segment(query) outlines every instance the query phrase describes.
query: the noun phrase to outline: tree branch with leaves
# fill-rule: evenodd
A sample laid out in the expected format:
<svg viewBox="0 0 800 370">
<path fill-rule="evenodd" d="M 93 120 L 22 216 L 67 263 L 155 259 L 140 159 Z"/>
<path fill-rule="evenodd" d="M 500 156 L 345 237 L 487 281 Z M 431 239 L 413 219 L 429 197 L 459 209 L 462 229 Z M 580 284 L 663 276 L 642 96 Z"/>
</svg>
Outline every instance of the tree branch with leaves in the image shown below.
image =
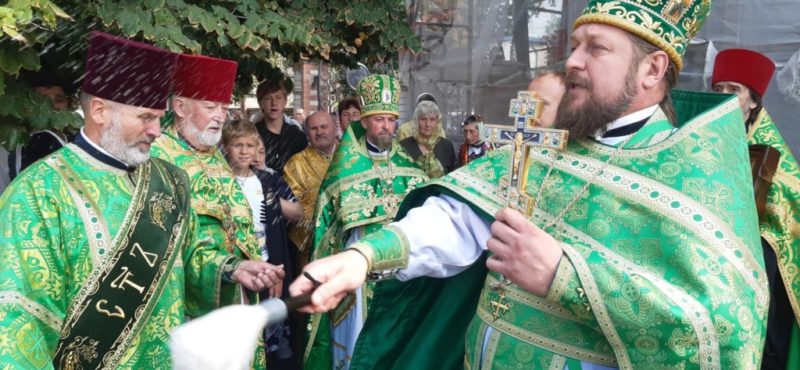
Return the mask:
<svg viewBox="0 0 800 370">
<path fill-rule="evenodd" d="M 283 76 L 279 59 L 297 61 L 301 59 L 322 60 L 334 66 L 354 66 L 357 61 L 372 64 L 393 62 L 402 50 L 418 52 L 421 44 L 408 25 L 404 0 L 369 1 L 365 0 L 301 0 L 285 1 L 247 0 L 225 1 L 144 0 L 139 2 L 123 1 L 53 1 L 43 0 L 23 1 L 15 0 L 0 8 L 1 31 L 0 39 L 0 145 L 10 149 L 25 142 L 30 132 L 45 128 L 61 129 L 81 126 L 80 119 L 66 118 L 49 108 L 49 104 L 33 94 L 24 80 L 18 77 L 22 70 L 36 71 L 42 66 L 50 66 L 75 84 L 79 86 L 86 50 L 88 32 L 98 30 L 149 43 L 176 52 L 193 53 L 239 61 L 236 95 L 241 96 L 251 91 L 256 81 Z"/>
</svg>

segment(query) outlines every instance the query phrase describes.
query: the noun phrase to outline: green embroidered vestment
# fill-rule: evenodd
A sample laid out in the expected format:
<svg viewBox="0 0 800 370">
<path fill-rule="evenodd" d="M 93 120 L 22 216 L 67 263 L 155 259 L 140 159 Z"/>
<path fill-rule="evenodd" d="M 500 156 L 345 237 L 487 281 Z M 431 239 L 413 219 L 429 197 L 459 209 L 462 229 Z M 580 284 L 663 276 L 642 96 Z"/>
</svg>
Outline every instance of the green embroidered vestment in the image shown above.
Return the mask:
<svg viewBox="0 0 800 370">
<path fill-rule="evenodd" d="M 426 175 L 395 140 L 387 157 L 382 158 L 368 155 L 366 146 L 365 131 L 359 120 L 349 125 L 333 157 L 321 186 L 315 213 L 314 243 L 311 255 L 314 260 L 342 251 L 351 233 L 358 227 L 364 227 L 364 235 L 379 228 L 393 220 L 404 197 L 412 190 L 427 180 Z M 333 369 L 331 362 L 329 314 L 312 315 L 312 325 L 306 352 L 306 369 Z M 342 304 L 336 312 L 342 314 L 351 307 L 352 302 Z M 369 303 L 371 293 L 368 287 L 365 297 Z"/>
<path fill-rule="evenodd" d="M 76 304 L 84 298 L 118 250 L 128 245 L 121 232 L 135 222 L 136 208 L 149 207 L 152 218 L 139 222 L 153 222 L 153 228 L 163 226 L 156 203 L 161 207 L 176 207 L 183 216 L 173 229 L 171 262 L 162 265 L 166 270 L 155 284 L 151 301 L 119 346 L 104 362 L 107 367 L 123 369 L 168 369 L 171 363 L 168 346 L 169 332 L 185 320 L 185 288 L 201 289 L 214 283 L 210 280 L 186 279 L 200 269 L 215 252 L 195 236 L 196 217 L 189 207 L 187 177 L 182 171 L 163 161 L 154 159 L 140 166 L 131 174 L 104 164 L 74 145 L 70 144 L 33 165 L 19 176 L 0 198 L 0 219 L 5 220 L 0 226 L 0 369 L 42 369 L 53 368 L 52 360 L 64 325 L 76 314 Z M 147 200 L 142 196 L 150 179 L 143 173 L 151 173 L 162 178 L 164 198 Z M 192 302 L 195 307 L 215 307 L 216 301 Z"/>
<path fill-rule="evenodd" d="M 673 132 L 659 110 L 617 155 L 617 149 L 583 139 L 573 140 L 564 152 L 556 153 L 547 149 L 531 148 L 527 193 L 537 195 L 550 166 L 554 169 L 544 185 L 531 221 L 541 227 L 549 225 L 588 181 L 587 191 L 554 226 L 547 229 L 561 244 L 564 254 L 547 297 L 538 297 L 511 285 L 504 287 L 505 301 L 489 286 L 501 277 L 487 272 L 482 259 L 465 272 L 448 279 L 420 278 L 404 283 L 394 281 L 378 284 L 369 316 L 357 344 L 351 369 L 386 368 L 515 368 L 526 365 L 535 368 L 575 368 L 582 361 L 623 368 L 757 368 L 762 353 L 768 296 L 759 239 L 748 156 L 736 100 L 716 95 L 675 91 L 673 95 L 680 129 Z M 411 193 L 402 204 L 400 216 L 432 195 L 445 194 L 467 203 L 489 223 L 503 204 L 497 184 L 509 172 L 510 150 L 496 150 L 458 170 Z M 388 227 L 359 241 L 374 252 L 374 264 L 384 268 L 403 267 L 403 242 L 396 229 Z M 464 339 L 466 353 L 456 350 L 453 343 Z M 505 302 L 505 311 L 496 309 Z"/>
<path fill-rule="evenodd" d="M 781 155 L 778 167 L 773 178 L 773 183 L 769 190 L 767 197 L 766 212 L 760 223 L 761 236 L 765 239 L 775 252 L 780 272 L 796 321 L 794 327 L 790 345 L 792 354 L 786 368 L 797 368 L 800 364 L 800 331 L 797 326 L 800 321 L 800 172 L 798 164 L 765 108 L 762 108 L 748 134 L 748 144 L 762 144 L 769 145 L 779 151 Z"/>
<path fill-rule="evenodd" d="M 197 290 L 187 290 L 187 295 L 202 300 L 214 299 L 223 305 L 239 303 L 241 299 L 239 285 L 221 283 L 221 271 L 218 267 L 234 256 L 244 259 L 261 260 L 261 256 L 254 232 L 250 207 L 233 173 L 222 154 L 215 148 L 207 152 L 201 152 L 194 150 L 179 136 L 174 124 L 168 127 L 152 146 L 151 155 L 174 164 L 189 174 L 193 210 L 198 214 L 198 233 L 221 251 L 212 263 L 199 272 L 198 278 L 215 279 L 216 283 Z M 204 310 L 196 310 L 192 307 L 187 307 L 187 314 L 195 318 L 208 312 Z M 254 294 L 251 299 L 254 303 L 257 298 Z"/>
<path fill-rule="evenodd" d="M 367 153 L 364 129 L 359 120 L 350 124 L 332 159 L 321 186 L 315 213 L 316 218 L 313 258 L 318 259 L 341 251 L 352 230 L 360 226 L 378 227 L 393 220 L 399 205 L 409 192 L 426 181 L 427 177 L 398 143 L 394 142 L 387 159 L 372 157 Z"/>
</svg>

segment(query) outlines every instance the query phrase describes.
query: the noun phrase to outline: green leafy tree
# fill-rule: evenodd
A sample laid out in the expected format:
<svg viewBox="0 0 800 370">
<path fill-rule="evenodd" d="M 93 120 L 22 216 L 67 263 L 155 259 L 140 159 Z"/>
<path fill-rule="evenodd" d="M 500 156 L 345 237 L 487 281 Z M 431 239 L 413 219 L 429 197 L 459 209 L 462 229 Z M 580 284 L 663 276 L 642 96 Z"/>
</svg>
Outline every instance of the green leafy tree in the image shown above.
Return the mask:
<svg viewBox="0 0 800 370">
<path fill-rule="evenodd" d="M 359 61 L 367 63 L 392 63 L 401 50 L 419 51 L 421 44 L 408 25 L 403 0 L 284 0 L 234 0 L 198 1 L 170 0 L 118 1 L 54 1 L 40 0 L 12 1 L 0 8 L 0 111 L 0 145 L 10 149 L 25 141 L 31 131 L 43 128 L 79 127 L 81 123 L 74 118 L 68 119 L 52 111 L 46 101 L 30 92 L 30 88 L 18 76 L 21 70 L 38 70 L 42 65 L 51 66 L 77 84 L 82 74 L 88 32 L 99 30 L 150 43 L 177 52 L 196 53 L 239 61 L 236 94 L 240 96 L 251 91 L 255 82 L 268 78 L 283 78 L 280 60 L 298 61 L 302 58 L 325 61 L 335 66 L 352 66 Z"/>
<path fill-rule="evenodd" d="M 17 81 L 16 77 L 24 70 L 35 71 L 41 68 L 40 53 L 45 45 L 48 33 L 52 33 L 57 28 L 59 21 L 70 22 L 70 16 L 51 1 L 43 0 L 25 1 L 13 0 L 0 7 L 0 145 L 10 149 L 26 141 L 30 132 L 47 128 L 62 129 L 69 126 L 79 126 L 79 117 L 73 114 L 54 111 L 48 99 L 35 93 L 23 82 Z"/>
</svg>

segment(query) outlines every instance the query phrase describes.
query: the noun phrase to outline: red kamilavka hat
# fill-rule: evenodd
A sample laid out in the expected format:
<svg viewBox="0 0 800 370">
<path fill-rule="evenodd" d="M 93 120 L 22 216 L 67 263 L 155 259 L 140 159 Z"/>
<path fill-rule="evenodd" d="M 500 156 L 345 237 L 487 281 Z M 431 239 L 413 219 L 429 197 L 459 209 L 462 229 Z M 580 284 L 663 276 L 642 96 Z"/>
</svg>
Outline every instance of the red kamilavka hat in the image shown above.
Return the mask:
<svg viewBox="0 0 800 370">
<path fill-rule="evenodd" d="M 712 85 L 724 81 L 731 81 L 740 83 L 752 89 L 763 97 L 775 70 L 775 64 L 768 58 L 762 54 L 751 50 L 743 49 L 728 49 L 721 52 L 716 56 L 715 61 L 712 79 Z"/>
<path fill-rule="evenodd" d="M 90 37 L 84 76 L 81 88 L 83 92 L 101 98 L 128 105 L 164 110 L 167 105 L 173 75 L 178 55 L 169 51 L 147 44 L 133 41 L 94 30 Z"/>
<path fill-rule="evenodd" d="M 235 80 L 238 63 L 230 60 L 221 59 L 198 55 L 192 55 L 180 54 L 173 80 L 173 91 L 175 95 L 200 100 L 224 103 L 230 103 Z"/>
</svg>

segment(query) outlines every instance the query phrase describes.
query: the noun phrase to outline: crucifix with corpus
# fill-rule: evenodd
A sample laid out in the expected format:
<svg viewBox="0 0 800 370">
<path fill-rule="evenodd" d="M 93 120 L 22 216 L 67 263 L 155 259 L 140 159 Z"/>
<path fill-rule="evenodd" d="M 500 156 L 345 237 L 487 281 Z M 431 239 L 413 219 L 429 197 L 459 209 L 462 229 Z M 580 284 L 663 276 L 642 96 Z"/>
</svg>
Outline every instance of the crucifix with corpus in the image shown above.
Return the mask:
<svg viewBox="0 0 800 370">
<path fill-rule="evenodd" d="M 504 196 L 507 206 L 517 210 L 529 217 L 534 213 L 535 201 L 526 191 L 529 160 L 529 151 L 531 147 L 543 147 L 561 150 L 565 148 L 568 140 L 569 132 L 566 130 L 550 129 L 536 126 L 540 118 L 543 105 L 536 91 L 519 91 L 516 98 L 510 100 L 509 116 L 515 119 L 515 126 L 501 125 L 484 125 L 484 135 L 488 143 L 495 145 L 509 144 L 513 145 L 509 178 L 505 178 L 500 181 L 500 189 L 507 189 Z"/>
<path fill-rule="evenodd" d="M 565 130 L 552 129 L 536 127 L 541 115 L 543 103 L 535 91 L 519 91 L 516 98 L 510 101 L 509 116 L 515 119 L 515 126 L 501 125 L 484 125 L 484 136 L 486 141 L 493 145 L 513 144 L 509 176 L 500 180 L 500 189 L 505 189 L 503 196 L 508 207 L 515 209 L 530 218 L 535 208 L 535 200 L 526 191 L 529 161 L 529 151 L 531 147 L 543 147 L 562 150 L 566 147 L 569 132 Z M 489 301 L 493 309 L 492 316 L 495 321 L 511 308 L 511 303 L 506 300 L 506 292 L 502 285 L 511 283 L 504 277 L 501 282 L 493 283 L 490 288 L 498 293 L 497 299 Z"/>
</svg>

